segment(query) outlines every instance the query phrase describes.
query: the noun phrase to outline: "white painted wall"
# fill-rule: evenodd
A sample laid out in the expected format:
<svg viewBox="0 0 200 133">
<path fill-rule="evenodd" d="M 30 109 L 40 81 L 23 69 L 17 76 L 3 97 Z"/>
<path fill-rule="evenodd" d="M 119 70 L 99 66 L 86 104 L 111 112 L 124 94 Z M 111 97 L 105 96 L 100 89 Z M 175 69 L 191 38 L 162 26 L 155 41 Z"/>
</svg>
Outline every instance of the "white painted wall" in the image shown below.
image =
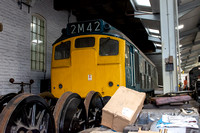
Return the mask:
<svg viewBox="0 0 200 133">
<path fill-rule="evenodd" d="M 21 10 L 16 0 L 0 0 L 0 21 L 3 25 L 3 30 L 0 34 L 0 95 L 19 91 L 20 87 L 19 85 L 14 85 L 8 82 L 10 78 L 14 78 L 16 82 L 29 82 L 30 79 L 32 79 L 36 82 L 32 85 L 32 92 L 36 94 L 40 92 L 40 80 L 44 78 L 44 72 L 37 72 L 31 71 L 31 64 L 30 57 L 31 59 L 30 48 L 30 31 L 31 15 L 36 13 L 44 17 L 46 21 L 47 31 L 46 29 L 47 37 L 47 45 L 46 52 L 47 56 L 46 61 L 47 62 L 46 67 L 46 78 L 50 78 L 51 59 L 52 49 L 52 44 L 61 34 L 61 29 L 67 26 L 68 18 L 68 11 L 57 11 L 53 9 L 53 0 L 36 0 L 35 4 L 30 9 L 30 13 L 28 13 L 28 8 L 23 4 Z M 70 18 L 69 22 L 73 22 L 76 21 L 76 17 L 72 15 Z M 28 91 L 28 86 L 26 86 L 24 90 Z"/>
</svg>

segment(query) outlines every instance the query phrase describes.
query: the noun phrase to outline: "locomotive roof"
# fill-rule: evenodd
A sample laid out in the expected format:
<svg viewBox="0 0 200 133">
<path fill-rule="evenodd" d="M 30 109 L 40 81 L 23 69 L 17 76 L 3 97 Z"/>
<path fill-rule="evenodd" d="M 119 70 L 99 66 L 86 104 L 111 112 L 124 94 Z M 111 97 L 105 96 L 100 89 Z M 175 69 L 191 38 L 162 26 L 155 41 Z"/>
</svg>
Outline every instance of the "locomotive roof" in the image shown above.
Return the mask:
<svg viewBox="0 0 200 133">
<path fill-rule="evenodd" d="M 61 37 L 56 40 L 53 44 L 54 45 L 59 42 L 66 39 L 77 36 L 86 35 L 94 34 L 99 35 L 97 34 L 106 35 L 117 37 L 125 40 L 129 42 L 139 51 L 140 55 L 141 55 L 150 63 L 155 67 L 154 63 L 149 59 L 144 54 L 129 38 L 120 31 L 106 22 L 101 19 L 97 20 L 96 21 L 102 22 L 101 23 L 101 25 L 104 26 L 104 27 L 100 27 L 104 29 L 99 32 L 90 32 L 84 33 L 74 34 L 70 34 L 69 31 L 69 25 L 76 24 L 78 24 L 82 22 L 73 23 L 69 23 L 67 27 L 68 28 L 62 29 L 62 33 Z M 91 22 L 89 21 L 83 21 L 86 22 Z M 91 21 L 94 22 L 95 20 Z M 105 27 L 106 26 L 106 29 Z"/>
</svg>

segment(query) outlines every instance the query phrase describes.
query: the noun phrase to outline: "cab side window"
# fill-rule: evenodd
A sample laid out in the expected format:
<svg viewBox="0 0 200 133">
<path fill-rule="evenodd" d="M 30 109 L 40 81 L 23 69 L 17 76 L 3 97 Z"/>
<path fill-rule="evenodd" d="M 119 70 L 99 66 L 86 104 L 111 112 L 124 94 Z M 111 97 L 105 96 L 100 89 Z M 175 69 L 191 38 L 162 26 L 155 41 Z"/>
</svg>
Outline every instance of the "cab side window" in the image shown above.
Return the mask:
<svg viewBox="0 0 200 133">
<path fill-rule="evenodd" d="M 131 67 L 130 66 L 131 63 L 130 62 L 130 49 L 128 45 L 126 45 L 125 54 L 125 66 Z"/>
</svg>

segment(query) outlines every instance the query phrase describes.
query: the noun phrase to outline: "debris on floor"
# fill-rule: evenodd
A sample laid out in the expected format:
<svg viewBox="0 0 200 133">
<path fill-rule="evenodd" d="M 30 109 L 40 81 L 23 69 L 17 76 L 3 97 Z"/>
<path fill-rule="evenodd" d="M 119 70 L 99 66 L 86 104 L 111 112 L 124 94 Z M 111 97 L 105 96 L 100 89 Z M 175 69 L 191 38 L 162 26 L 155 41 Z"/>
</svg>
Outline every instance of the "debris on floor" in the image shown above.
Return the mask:
<svg viewBox="0 0 200 133">
<path fill-rule="evenodd" d="M 183 116 L 177 115 L 179 116 L 167 115 L 162 115 L 161 119 L 158 121 L 156 126 L 158 127 L 156 128 L 167 127 L 186 127 L 195 128 L 199 128 L 198 126 L 198 122 L 195 118 L 188 116 Z"/>
<path fill-rule="evenodd" d="M 143 93 L 124 87 L 120 87 L 104 107 L 102 110 L 102 116 L 101 127 L 96 127 L 89 129 L 87 129 L 79 133 L 114 133 L 112 132 L 121 133 L 179 133 L 200 133 L 200 118 L 198 108 L 200 104 L 192 99 L 190 95 L 178 95 L 158 97 L 151 98 L 155 101 L 152 103 L 144 104 L 145 97 L 145 93 Z M 182 103 L 184 104 L 177 104 Z"/>
<path fill-rule="evenodd" d="M 151 99 L 154 101 L 155 101 L 156 105 L 161 105 L 172 104 L 172 105 L 176 103 L 183 104 L 184 102 L 188 102 L 188 101 L 192 100 L 191 96 L 187 95 L 179 95 L 181 96 L 177 96 L 165 97 L 156 97 Z"/>
<path fill-rule="evenodd" d="M 106 126 L 116 131 L 122 132 L 124 127 L 130 124 L 135 122 L 139 114 L 143 107 L 143 105 L 146 95 L 145 93 L 136 91 L 125 87 L 121 86 L 115 93 L 104 107 L 103 109 L 102 116 L 102 120 L 101 124 L 104 126 Z"/>
</svg>

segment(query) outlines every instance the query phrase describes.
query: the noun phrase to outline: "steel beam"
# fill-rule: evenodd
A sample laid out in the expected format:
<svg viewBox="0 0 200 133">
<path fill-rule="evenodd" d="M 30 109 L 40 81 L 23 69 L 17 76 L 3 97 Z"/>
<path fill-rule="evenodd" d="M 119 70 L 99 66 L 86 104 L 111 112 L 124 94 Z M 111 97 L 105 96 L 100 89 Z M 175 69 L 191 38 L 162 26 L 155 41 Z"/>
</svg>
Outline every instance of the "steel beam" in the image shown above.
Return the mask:
<svg viewBox="0 0 200 133">
<path fill-rule="evenodd" d="M 191 62 L 189 63 L 188 63 L 182 66 L 184 67 L 184 68 L 188 66 L 191 66 L 196 64 L 196 62 Z"/>
<path fill-rule="evenodd" d="M 133 1 L 134 0 L 130 0 L 130 2 L 135 12 L 136 11 L 137 11 L 135 4 Z"/>
<path fill-rule="evenodd" d="M 134 12 L 134 17 L 137 18 L 143 19 L 156 21 L 160 21 L 160 14 L 153 14 L 141 12 L 136 11 L 138 12 Z"/>
<path fill-rule="evenodd" d="M 197 26 L 196 28 L 183 32 L 180 33 L 180 38 L 190 35 L 194 33 L 196 33 L 200 31 L 200 30 Z"/>
<path fill-rule="evenodd" d="M 188 10 L 182 12 L 179 12 L 178 17 L 179 15 L 179 19 L 180 18 L 190 12 L 192 9 Z"/>
<path fill-rule="evenodd" d="M 180 49 L 183 50 L 189 47 L 196 46 L 196 45 L 200 45 L 200 41 L 197 41 L 190 43 L 182 46 Z"/>
<path fill-rule="evenodd" d="M 199 57 L 197 55 L 200 54 L 200 53 L 197 53 L 196 55 L 192 56 L 186 56 L 186 57 L 185 59 L 183 55 L 181 58 L 181 59 L 186 60 L 190 58 L 194 58 Z"/>
<path fill-rule="evenodd" d="M 200 1 L 198 0 L 194 0 L 194 1 L 181 5 L 178 7 L 178 12 L 181 13 L 179 12 L 184 12 L 184 11 L 192 9 L 196 7 L 200 6 Z"/>
<path fill-rule="evenodd" d="M 151 36 L 148 36 L 148 40 L 154 42 L 161 43 L 161 42 L 160 38 L 155 37 Z"/>
<path fill-rule="evenodd" d="M 200 64 L 194 64 L 196 65 L 193 64 L 191 65 L 186 66 L 182 69 L 186 72 L 189 72 L 192 68 L 198 66 Z"/>
<path fill-rule="evenodd" d="M 180 55 L 183 56 L 187 56 L 191 54 L 192 52 L 192 54 L 197 53 L 199 53 L 199 49 L 197 50 L 195 50 L 191 51 L 191 50 L 188 52 Z"/>
<path fill-rule="evenodd" d="M 195 55 L 196 56 L 189 57 L 188 55 L 186 59 L 181 59 L 182 63 L 185 62 L 189 61 L 189 60 L 199 57 Z"/>
<path fill-rule="evenodd" d="M 182 64 L 192 61 L 196 61 L 198 56 L 196 57 L 195 57 L 187 59 L 183 59 L 181 63 Z"/>
<path fill-rule="evenodd" d="M 161 24 L 162 50 L 162 61 L 163 81 L 164 93 L 172 92 L 176 92 L 178 88 L 178 84 L 177 69 L 177 49 L 179 38 L 178 29 L 174 28 L 178 26 L 178 16 L 177 1 L 175 0 L 160 0 L 160 14 Z M 170 57 L 168 56 L 172 56 L 173 58 L 173 66 L 174 70 L 170 71 L 166 71 L 166 62 L 164 61 Z"/>
<path fill-rule="evenodd" d="M 197 62 L 197 59 L 195 60 L 188 61 L 184 63 L 181 63 L 182 66 L 184 66 L 184 65 L 193 63 Z"/>
</svg>

